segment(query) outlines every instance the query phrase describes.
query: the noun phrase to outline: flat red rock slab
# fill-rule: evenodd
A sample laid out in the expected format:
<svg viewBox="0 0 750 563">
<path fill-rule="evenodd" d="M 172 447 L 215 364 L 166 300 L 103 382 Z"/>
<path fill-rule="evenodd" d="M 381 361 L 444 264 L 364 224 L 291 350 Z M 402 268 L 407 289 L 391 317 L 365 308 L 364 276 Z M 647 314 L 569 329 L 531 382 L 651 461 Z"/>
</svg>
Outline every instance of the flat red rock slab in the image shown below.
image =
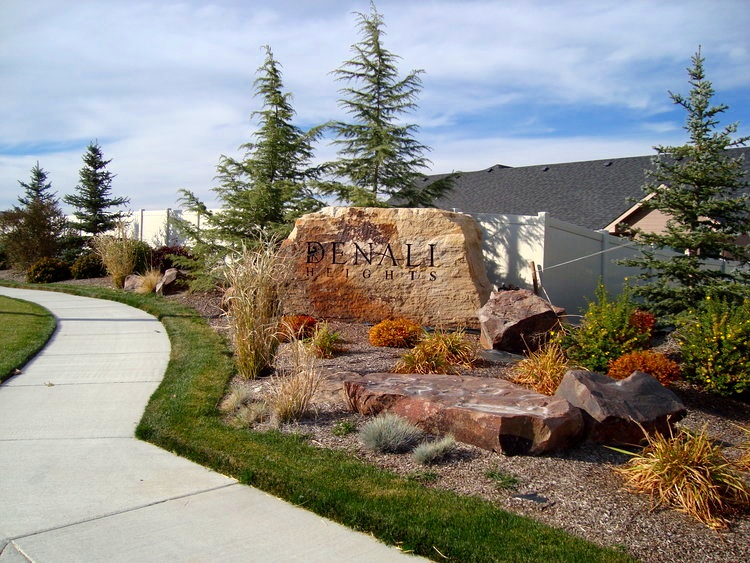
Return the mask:
<svg viewBox="0 0 750 563">
<path fill-rule="evenodd" d="M 571 447 L 580 441 L 583 433 L 583 418 L 580 410 L 559 397 L 549 397 L 499 379 L 434 374 L 424 375 L 406 375 L 382 373 L 344 379 L 344 391 L 350 406 L 355 411 L 369 416 L 386 411 L 403 416 L 426 431 L 442 434 L 451 434 L 459 441 L 508 455 L 535 455 Z"/>
</svg>

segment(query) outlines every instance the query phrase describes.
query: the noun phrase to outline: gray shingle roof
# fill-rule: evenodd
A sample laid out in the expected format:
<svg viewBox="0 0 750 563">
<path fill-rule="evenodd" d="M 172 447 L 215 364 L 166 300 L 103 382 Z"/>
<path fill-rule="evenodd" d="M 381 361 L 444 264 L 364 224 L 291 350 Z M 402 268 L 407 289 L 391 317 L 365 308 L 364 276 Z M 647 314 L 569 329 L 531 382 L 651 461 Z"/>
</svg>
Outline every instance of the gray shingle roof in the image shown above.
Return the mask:
<svg viewBox="0 0 750 563">
<path fill-rule="evenodd" d="M 653 155 L 634 157 L 518 167 L 509 167 L 498 165 L 480 171 L 459 173 L 451 192 L 435 202 L 436 207 L 470 213 L 488 213 L 534 215 L 540 212 L 546 212 L 558 219 L 591 229 L 602 229 L 631 207 L 644 196 L 642 187 L 646 180 L 645 170 L 650 168 Z M 750 174 L 750 148 L 738 148 L 730 151 L 745 155 L 745 168 Z M 424 182 L 430 182 L 446 175 L 442 174 L 427 177 Z"/>
</svg>

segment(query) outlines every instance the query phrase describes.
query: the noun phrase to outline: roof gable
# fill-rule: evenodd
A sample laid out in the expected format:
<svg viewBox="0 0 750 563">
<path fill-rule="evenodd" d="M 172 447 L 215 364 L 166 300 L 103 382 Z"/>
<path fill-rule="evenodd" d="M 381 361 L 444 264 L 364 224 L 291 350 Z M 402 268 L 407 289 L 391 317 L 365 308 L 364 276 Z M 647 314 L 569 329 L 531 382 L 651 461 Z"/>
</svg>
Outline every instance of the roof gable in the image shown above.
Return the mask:
<svg viewBox="0 0 750 563">
<path fill-rule="evenodd" d="M 496 165 L 484 170 L 458 173 L 453 190 L 435 202 L 436 207 L 470 213 L 502 213 L 524 215 L 535 215 L 540 212 L 547 212 L 558 219 L 592 229 L 603 229 L 616 218 L 626 212 L 644 196 L 642 187 L 646 181 L 646 170 L 652 169 L 653 155 L 623 158 L 518 167 L 507 167 Z M 746 171 L 750 165 L 750 148 L 731 149 L 745 155 Z M 427 182 L 446 176 L 442 174 L 426 178 Z"/>
</svg>

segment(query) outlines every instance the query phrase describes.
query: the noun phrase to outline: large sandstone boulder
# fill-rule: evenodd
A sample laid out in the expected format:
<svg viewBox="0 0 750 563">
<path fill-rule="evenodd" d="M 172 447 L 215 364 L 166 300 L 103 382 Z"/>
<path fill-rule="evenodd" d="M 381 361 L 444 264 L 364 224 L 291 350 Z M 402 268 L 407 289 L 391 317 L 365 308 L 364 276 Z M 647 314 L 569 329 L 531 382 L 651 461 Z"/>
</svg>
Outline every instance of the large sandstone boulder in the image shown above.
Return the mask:
<svg viewBox="0 0 750 563">
<path fill-rule="evenodd" d="M 299 218 L 292 233 L 282 245 L 281 252 L 290 268 L 284 291 L 285 310 L 289 314 L 307 314 L 318 317 L 377 322 L 390 317 L 406 317 L 428 326 L 465 327 L 479 328 L 475 312 L 489 297 L 491 287 L 485 272 L 481 247 L 481 232 L 476 222 L 468 215 L 434 209 L 374 208 L 329 207 Z"/>
<path fill-rule="evenodd" d="M 660 384 L 658 380 L 645 373 L 637 371 L 624 380 L 615 380 L 604 375 L 584 370 L 568 370 L 556 392 L 555 396 L 566 400 L 583 411 L 588 439 L 598 443 L 611 444 L 638 444 L 645 438 L 641 427 L 649 432 L 658 431 L 662 433 L 668 432 L 671 424 L 680 420 L 686 415 L 686 408 L 678 396 Z"/>
<path fill-rule="evenodd" d="M 459 441 L 508 455 L 528 454 L 533 455 L 567 448 L 576 444 L 582 436 L 583 421 L 581 412 L 561 398 L 545 396 L 515 385 L 504 380 L 464 376 L 440 375 L 401 375 L 382 373 L 344 379 L 344 389 L 350 408 L 362 414 L 373 415 L 386 411 L 403 416 L 426 431 L 444 434 L 450 433 Z"/>
<path fill-rule="evenodd" d="M 540 340 L 540 336 L 559 325 L 559 317 L 565 314 L 565 310 L 551 305 L 545 300 L 526 289 L 516 289 L 492 292 L 489 299 L 478 312 L 481 331 L 480 343 L 486 349 L 496 349 L 518 354 L 537 349 Z"/>
</svg>

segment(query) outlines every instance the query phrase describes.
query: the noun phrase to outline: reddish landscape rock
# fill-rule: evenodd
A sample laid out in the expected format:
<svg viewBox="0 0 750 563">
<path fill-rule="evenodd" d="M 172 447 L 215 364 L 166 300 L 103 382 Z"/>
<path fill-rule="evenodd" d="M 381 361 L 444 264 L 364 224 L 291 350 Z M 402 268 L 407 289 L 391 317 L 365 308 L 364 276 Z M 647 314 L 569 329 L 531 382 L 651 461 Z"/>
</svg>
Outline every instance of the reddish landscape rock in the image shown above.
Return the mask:
<svg viewBox="0 0 750 563">
<path fill-rule="evenodd" d="M 607 376 L 584 370 L 569 370 L 565 375 L 555 395 L 566 400 L 583 411 L 588 439 L 595 442 L 609 444 L 639 444 L 644 438 L 642 427 L 649 432 L 658 431 L 664 433 L 668 432 L 671 424 L 680 420 L 686 415 L 685 405 L 673 392 L 661 385 L 658 380 L 645 373 L 637 371 L 624 380 L 615 380 Z"/>
<path fill-rule="evenodd" d="M 495 349 L 520 354 L 537 348 L 540 334 L 544 334 L 558 325 L 560 316 L 565 314 L 565 310 L 552 305 L 528 289 L 493 291 L 489 299 L 478 312 L 481 331 L 481 345 L 486 349 Z"/>
<path fill-rule="evenodd" d="M 360 414 L 373 415 L 386 411 L 403 416 L 426 431 L 453 435 L 456 440 L 508 455 L 530 454 L 535 455 L 571 447 L 582 437 L 583 419 L 580 411 L 561 398 L 545 396 L 500 379 L 445 375 L 403 375 L 380 373 L 344 380 L 344 391 L 351 408 Z"/>
</svg>

